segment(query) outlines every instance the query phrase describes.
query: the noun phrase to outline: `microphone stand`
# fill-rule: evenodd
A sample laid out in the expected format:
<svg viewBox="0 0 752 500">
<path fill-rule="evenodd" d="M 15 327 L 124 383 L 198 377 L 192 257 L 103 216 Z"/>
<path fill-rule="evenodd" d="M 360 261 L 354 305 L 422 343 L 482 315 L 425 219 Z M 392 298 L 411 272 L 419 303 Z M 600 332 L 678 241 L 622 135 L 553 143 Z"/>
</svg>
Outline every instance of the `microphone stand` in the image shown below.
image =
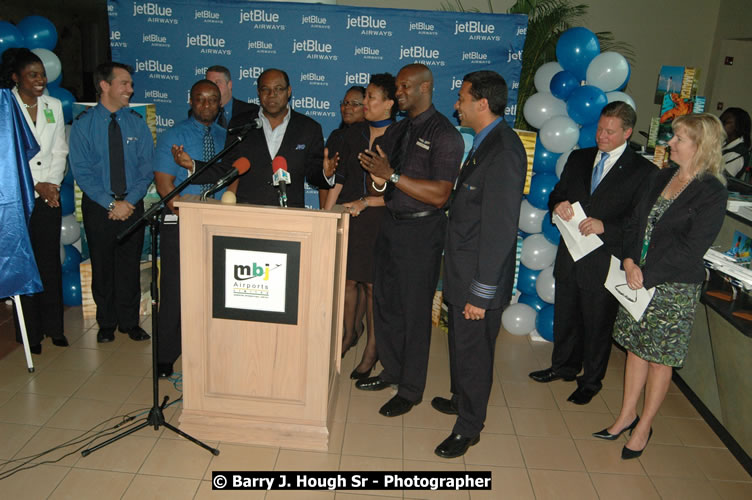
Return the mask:
<svg viewBox="0 0 752 500">
<path fill-rule="evenodd" d="M 97 450 L 151 425 L 157 430 L 162 426 L 209 451 L 216 456 L 220 454 L 219 450 L 211 447 L 177 428 L 166 421 L 163 412 L 170 397 L 166 395 L 160 405 L 159 401 L 158 372 L 157 359 L 159 334 L 158 330 L 159 300 L 157 260 L 157 245 L 161 215 L 162 211 L 168 202 L 183 190 L 195 178 L 218 161 L 245 139 L 247 131 L 238 136 L 226 147 L 177 186 L 173 190 L 151 206 L 142 216 L 116 237 L 119 242 L 133 232 L 143 224 L 148 224 L 150 228 L 152 265 L 151 282 L 152 362 L 153 404 L 148 415 L 142 423 L 90 448 L 85 449 L 81 453 L 84 457 Z"/>
</svg>

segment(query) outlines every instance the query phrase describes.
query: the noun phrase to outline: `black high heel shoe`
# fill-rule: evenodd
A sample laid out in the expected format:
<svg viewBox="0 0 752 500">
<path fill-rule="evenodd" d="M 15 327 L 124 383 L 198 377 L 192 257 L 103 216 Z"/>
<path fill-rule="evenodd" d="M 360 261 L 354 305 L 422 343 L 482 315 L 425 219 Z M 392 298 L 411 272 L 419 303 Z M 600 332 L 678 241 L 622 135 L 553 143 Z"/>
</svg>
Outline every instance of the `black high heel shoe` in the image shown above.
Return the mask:
<svg viewBox="0 0 752 500">
<path fill-rule="evenodd" d="M 592 436 L 598 438 L 608 440 L 615 440 L 619 438 L 621 434 L 628 430 L 631 432 L 635 428 L 639 421 L 639 414 L 632 423 L 628 426 L 624 428 L 616 434 L 612 434 L 608 432 L 608 427 L 600 431 L 593 433 Z"/>
<path fill-rule="evenodd" d="M 373 367 L 371 367 L 365 372 L 358 372 L 356 368 L 351 372 L 350 377 L 351 379 L 356 380 L 361 380 L 365 379 L 369 377 Z"/>
<path fill-rule="evenodd" d="M 651 427 L 648 438 L 644 447 L 640 450 L 633 450 L 626 447 L 626 444 L 622 449 L 621 458 L 625 460 L 632 459 L 640 457 L 647 446 L 653 433 L 652 427 Z"/>
</svg>

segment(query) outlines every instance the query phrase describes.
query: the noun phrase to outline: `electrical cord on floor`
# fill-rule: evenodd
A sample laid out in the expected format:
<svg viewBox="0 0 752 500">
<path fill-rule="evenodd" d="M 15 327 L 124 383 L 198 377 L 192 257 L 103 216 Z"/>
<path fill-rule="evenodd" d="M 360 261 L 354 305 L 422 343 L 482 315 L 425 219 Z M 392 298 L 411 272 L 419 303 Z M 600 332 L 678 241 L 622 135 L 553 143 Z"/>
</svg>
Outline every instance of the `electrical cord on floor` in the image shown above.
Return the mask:
<svg viewBox="0 0 752 500">
<path fill-rule="evenodd" d="M 28 470 L 44 464 L 54 464 L 88 447 L 96 441 L 102 438 L 107 437 L 120 432 L 137 424 L 135 420 L 141 415 L 147 414 L 150 409 L 146 408 L 132 411 L 124 415 L 112 417 L 96 425 L 78 436 L 50 449 L 28 456 L 0 462 L 0 465 L 19 463 L 15 466 L 0 472 L 0 480 L 10 477 L 16 473 L 24 470 Z M 63 449 L 77 445 L 82 445 L 77 448 L 53 460 L 47 460 L 36 463 L 32 463 L 36 460 L 44 456 Z M 98 430 L 97 429 L 108 424 L 109 422 L 119 419 L 121 421 L 111 427 Z M 131 413 L 137 413 L 132 416 Z"/>
</svg>

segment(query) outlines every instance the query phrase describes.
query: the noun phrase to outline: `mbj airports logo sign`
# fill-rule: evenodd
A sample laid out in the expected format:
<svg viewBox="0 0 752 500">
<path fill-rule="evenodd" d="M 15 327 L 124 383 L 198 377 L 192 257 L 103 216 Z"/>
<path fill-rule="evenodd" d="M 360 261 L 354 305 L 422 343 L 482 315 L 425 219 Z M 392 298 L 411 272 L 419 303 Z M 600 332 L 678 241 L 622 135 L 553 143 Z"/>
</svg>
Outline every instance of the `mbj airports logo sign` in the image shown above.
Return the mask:
<svg viewBox="0 0 752 500">
<path fill-rule="evenodd" d="M 225 264 L 225 308 L 275 312 L 285 312 L 285 302 L 287 263 L 287 254 L 280 253 L 227 249 Z"/>
</svg>

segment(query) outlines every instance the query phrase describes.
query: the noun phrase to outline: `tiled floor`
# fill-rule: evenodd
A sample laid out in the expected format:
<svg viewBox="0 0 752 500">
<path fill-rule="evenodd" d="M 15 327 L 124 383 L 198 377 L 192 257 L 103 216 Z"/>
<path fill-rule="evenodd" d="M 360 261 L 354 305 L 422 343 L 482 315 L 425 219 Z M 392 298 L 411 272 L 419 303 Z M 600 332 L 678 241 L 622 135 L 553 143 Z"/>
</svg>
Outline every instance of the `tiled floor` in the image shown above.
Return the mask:
<svg viewBox="0 0 752 500">
<path fill-rule="evenodd" d="M 358 391 L 347 378 L 363 346 L 345 357 L 339 401 L 328 454 L 217 442 L 221 454 L 217 457 L 168 431 L 147 428 L 85 457 L 71 452 L 77 445 L 40 457 L 38 453 L 79 439 L 82 434 L 100 424 L 114 425 L 126 414 L 136 414 L 151 404 L 150 343 L 135 343 L 119 333 L 114 343 L 97 345 L 94 322 L 82 320 L 80 307 L 66 310 L 66 332 L 72 346 L 60 349 L 45 341 L 42 356 L 34 356 L 36 372 L 27 374 L 23 352 L 17 348 L 0 361 L 0 475 L 27 460 L 32 467 L 0 480 L 0 497 L 11 499 L 132 499 L 279 498 L 364 500 L 368 498 L 547 499 L 752 499 L 752 480 L 674 385 L 654 425 L 655 433 L 645 454 L 638 460 L 622 461 L 619 454 L 625 438 L 612 442 L 594 440 L 589 434 L 608 425 L 619 410 L 624 355 L 614 349 L 604 390 L 585 408 L 565 402 L 575 383 L 558 381 L 544 386 L 528 380 L 527 372 L 549 366 L 551 346 L 501 332 L 497 345 L 496 378 L 482 440 L 462 458 L 444 461 L 433 454 L 434 447 L 449 433 L 454 418 L 434 412 L 429 402 L 436 395 L 449 395 L 448 355 L 445 334 L 435 331 L 425 401 L 403 417 L 388 419 L 377 414 L 378 407 L 389 398 L 389 391 L 370 393 Z M 210 480 L 212 470 L 396 470 L 493 471 L 493 491 L 251 492 L 212 492 Z M 171 382 L 162 380 L 160 389 L 174 398 L 180 395 Z M 179 403 L 166 410 L 166 417 L 175 424 L 181 407 Z M 9 317 L 7 306 L 0 306 L 0 319 Z M 146 317 L 142 326 L 149 331 L 150 321 Z"/>
</svg>

